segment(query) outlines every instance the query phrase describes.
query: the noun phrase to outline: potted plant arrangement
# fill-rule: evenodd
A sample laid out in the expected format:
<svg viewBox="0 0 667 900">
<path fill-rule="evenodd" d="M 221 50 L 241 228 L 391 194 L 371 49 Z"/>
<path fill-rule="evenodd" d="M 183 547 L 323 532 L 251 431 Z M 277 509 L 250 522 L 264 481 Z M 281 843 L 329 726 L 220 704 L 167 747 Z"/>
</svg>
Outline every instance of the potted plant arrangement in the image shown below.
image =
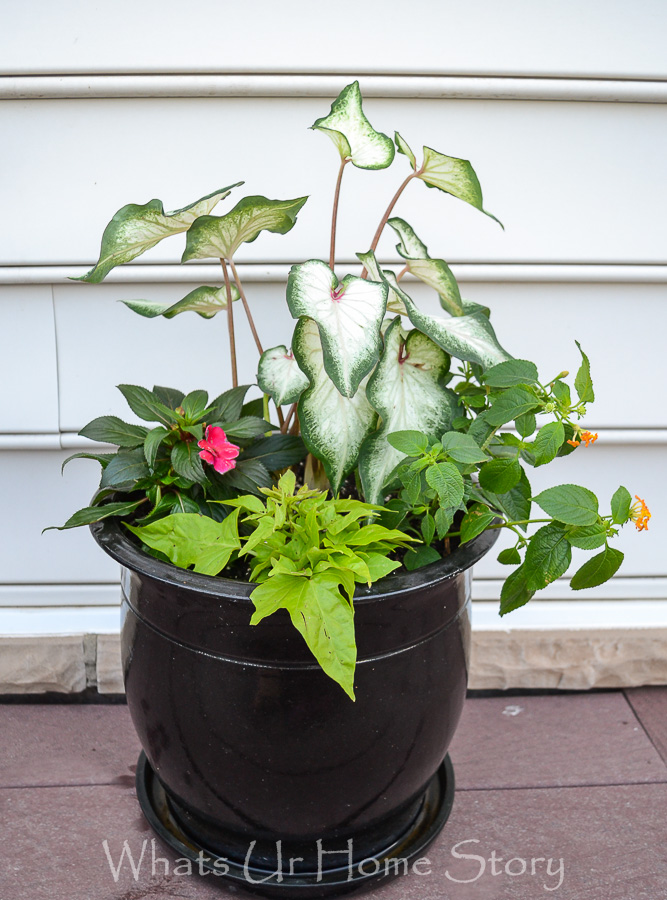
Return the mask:
<svg viewBox="0 0 667 900">
<path fill-rule="evenodd" d="M 312 259 L 293 265 L 287 282 L 286 302 L 296 323 L 291 342 L 264 349 L 235 262 L 238 249 L 265 232 L 288 233 L 307 199 L 274 200 L 250 195 L 219 216 L 212 210 L 241 184 L 231 185 L 171 214 L 156 200 L 119 209 L 104 232 L 99 261 L 82 280 L 93 283 L 172 235 L 186 233 L 184 260 L 220 259 L 221 284 L 198 287 L 177 303 L 125 301 L 138 315 L 173 317 L 189 311 L 227 318 L 232 387 L 210 401 L 207 391 L 119 385 L 130 408 L 145 426 L 104 415 L 85 426 L 82 436 L 119 447 L 113 453 L 76 453 L 102 464 L 101 483 L 91 505 L 74 514 L 63 528 L 89 524 L 98 543 L 122 565 L 122 651 L 128 705 L 144 748 L 136 780 L 141 804 L 153 827 L 183 855 L 259 894 L 311 897 L 344 893 L 405 870 L 442 828 L 451 807 L 454 776 L 446 754 L 465 697 L 470 631 L 470 569 L 506 528 L 517 540 L 497 558 L 512 568 L 502 588 L 500 614 L 510 613 L 569 569 L 573 546 L 593 553 L 570 579 L 573 590 L 599 585 L 615 574 L 624 556 L 609 542 L 628 521 L 645 530 L 650 514 L 644 502 L 620 486 L 605 513 L 587 487 L 563 483 L 533 495 L 527 472 L 587 447 L 598 438 L 579 424 L 595 394 L 586 353 L 571 385 L 566 371 L 544 379 L 533 362 L 514 358 L 497 340 L 488 309 L 464 299 L 446 261 L 431 256 L 411 225 L 393 212 L 403 192 L 427 186 L 484 211 L 480 184 L 470 163 L 424 146 L 420 160 L 398 132 L 393 140 L 373 128 L 363 112 L 359 84 L 346 86 L 325 116 L 311 126 L 331 138 L 339 154 L 328 261 Z M 348 165 L 370 170 L 390 167 L 397 151 L 405 174 L 361 260 L 361 276 L 336 272 L 336 224 L 341 183 Z M 242 306 L 257 345 L 259 398 L 247 399 L 248 385 L 238 386 L 234 314 Z M 386 227 L 394 230 L 404 266 L 397 274 L 379 265 L 374 252 Z M 405 288 L 408 273 L 437 292 L 443 315 L 423 312 Z"/>
</svg>

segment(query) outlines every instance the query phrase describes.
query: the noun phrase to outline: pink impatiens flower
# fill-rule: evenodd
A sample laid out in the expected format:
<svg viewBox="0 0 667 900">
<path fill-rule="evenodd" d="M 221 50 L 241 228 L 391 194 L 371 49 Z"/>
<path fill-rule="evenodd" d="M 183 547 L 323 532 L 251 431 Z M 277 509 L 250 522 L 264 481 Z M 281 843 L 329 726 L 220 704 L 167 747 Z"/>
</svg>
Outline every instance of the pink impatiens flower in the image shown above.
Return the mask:
<svg viewBox="0 0 667 900">
<path fill-rule="evenodd" d="M 235 468 L 235 458 L 239 456 L 240 448 L 227 440 L 226 434 L 222 428 L 217 426 L 207 426 L 204 439 L 197 443 L 201 449 L 199 455 L 201 459 L 213 465 L 216 472 L 223 474 Z"/>
</svg>

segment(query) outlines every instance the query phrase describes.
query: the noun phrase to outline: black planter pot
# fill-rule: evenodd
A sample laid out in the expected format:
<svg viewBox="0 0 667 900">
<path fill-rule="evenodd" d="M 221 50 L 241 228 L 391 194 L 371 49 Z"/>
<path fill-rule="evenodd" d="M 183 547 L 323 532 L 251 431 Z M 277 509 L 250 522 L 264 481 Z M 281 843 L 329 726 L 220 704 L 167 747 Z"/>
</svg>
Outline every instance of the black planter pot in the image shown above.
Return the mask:
<svg viewBox="0 0 667 900">
<path fill-rule="evenodd" d="M 457 726 L 466 692 L 470 638 L 471 567 L 492 547 L 498 532 L 486 532 L 445 559 L 416 572 L 390 576 L 354 595 L 358 654 L 355 704 L 319 668 L 284 610 L 251 627 L 251 585 L 179 569 L 148 556 L 129 540 L 119 522 L 109 520 L 90 526 L 96 540 L 122 567 L 122 652 L 127 702 L 144 751 L 137 774 L 138 797 L 154 829 L 182 855 L 254 892 L 269 896 L 320 897 L 344 893 L 401 871 L 425 849 L 445 823 L 453 798 L 453 774 L 445 754 Z"/>
</svg>

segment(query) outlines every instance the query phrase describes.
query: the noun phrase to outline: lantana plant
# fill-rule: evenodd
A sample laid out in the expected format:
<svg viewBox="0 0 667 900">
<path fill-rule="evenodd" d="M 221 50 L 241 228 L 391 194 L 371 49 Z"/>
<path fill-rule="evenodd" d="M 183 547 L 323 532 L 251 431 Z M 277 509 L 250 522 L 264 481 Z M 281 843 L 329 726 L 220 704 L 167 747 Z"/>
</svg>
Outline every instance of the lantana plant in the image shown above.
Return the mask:
<svg viewBox="0 0 667 900">
<path fill-rule="evenodd" d="M 226 574 L 255 581 L 253 624 L 284 607 L 323 668 L 352 697 L 355 659 L 353 597 L 356 583 L 370 584 L 402 566 L 414 570 L 435 562 L 488 529 L 506 529 L 515 536 L 515 546 L 501 550 L 498 560 L 513 568 L 501 590 L 501 616 L 525 604 L 538 591 L 568 572 L 574 547 L 594 553 L 570 578 L 573 590 L 597 586 L 616 574 L 624 555 L 609 543 L 627 522 L 645 531 L 651 515 L 644 500 L 619 487 L 602 513 L 596 495 L 586 487 L 565 482 L 534 494 L 526 471 L 591 447 L 598 438 L 580 424 L 595 396 L 588 357 L 577 342 L 582 361 L 571 385 L 566 370 L 543 379 L 533 361 L 516 358 L 498 342 L 487 308 L 463 298 L 454 275 L 444 258 L 432 256 L 409 222 L 392 214 L 404 192 L 420 184 L 468 204 L 498 222 L 484 207 L 480 183 L 470 163 L 424 146 L 420 159 L 397 131 L 393 139 L 373 128 L 363 112 L 359 84 L 349 84 L 312 128 L 329 136 L 338 153 L 328 260 L 312 259 L 291 266 L 285 299 L 296 324 L 290 341 L 265 350 L 236 266 L 236 252 L 265 232 L 289 233 L 308 197 L 280 200 L 248 195 L 222 216 L 211 213 L 242 182 L 223 188 L 174 213 L 166 213 L 160 200 L 120 208 L 104 231 L 99 261 L 81 280 L 98 283 L 117 265 L 129 262 L 164 239 L 185 232 L 183 260 L 219 259 L 222 283 L 198 287 L 175 304 L 140 299 L 123 302 L 140 316 L 172 318 L 189 310 L 209 319 L 223 312 L 227 321 L 232 388 L 210 403 L 204 390 L 184 395 L 173 388 L 120 386 L 137 417 L 156 424 L 150 429 L 106 415 L 84 427 L 82 435 L 118 446 L 116 454 L 91 454 L 103 467 L 100 490 L 91 506 L 75 514 L 64 528 L 119 515 L 148 552 L 207 575 Z M 360 248 L 361 274 L 341 274 L 335 263 L 339 197 L 346 166 L 373 171 L 391 166 L 397 151 L 406 170 L 370 242 Z M 247 386 L 238 387 L 234 308 L 240 300 L 259 353 L 257 384 L 263 395 L 244 405 Z M 377 243 L 387 227 L 394 232 L 403 267 L 397 273 L 376 260 Z M 443 313 L 424 312 L 410 294 L 408 276 L 435 291 Z"/>
</svg>

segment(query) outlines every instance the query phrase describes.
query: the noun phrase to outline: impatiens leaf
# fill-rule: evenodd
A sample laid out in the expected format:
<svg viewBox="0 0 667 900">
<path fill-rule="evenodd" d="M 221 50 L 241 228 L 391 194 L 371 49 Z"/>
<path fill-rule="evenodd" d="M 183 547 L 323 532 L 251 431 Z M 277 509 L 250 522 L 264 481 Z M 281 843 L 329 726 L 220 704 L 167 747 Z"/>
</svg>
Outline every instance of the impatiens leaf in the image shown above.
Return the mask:
<svg viewBox="0 0 667 900">
<path fill-rule="evenodd" d="M 395 132 L 395 142 L 398 152 L 406 156 L 409 160 L 414 170 L 418 169 L 417 168 L 416 158 L 414 153 L 406 142 L 398 132 Z"/>
<path fill-rule="evenodd" d="M 408 271 L 435 290 L 439 295 L 442 307 L 454 316 L 462 316 L 466 311 L 463 305 L 458 284 L 450 268 L 444 260 L 430 258 L 426 247 L 417 236 L 411 226 L 403 219 L 395 217 L 388 220 L 387 224 L 391 226 L 399 237 L 400 241 L 396 248 L 399 254 L 406 260 Z"/>
<path fill-rule="evenodd" d="M 415 430 L 435 439 L 450 428 L 458 408 L 458 401 L 455 394 L 444 386 L 443 380 L 449 369 L 450 359 L 433 341 L 417 330 L 406 334 L 401 327 L 400 318 L 396 318 L 386 331 L 384 353 L 367 386 L 367 396 L 381 417 L 381 428 L 364 442 L 360 457 L 359 467 L 365 499 L 370 503 L 380 503 L 384 497 L 383 490 L 388 478 L 405 454 L 389 445 L 387 436 L 398 431 Z"/>
<path fill-rule="evenodd" d="M 303 318 L 297 323 L 293 341 L 293 349 L 300 367 L 310 381 L 310 386 L 300 397 L 298 411 L 303 439 L 310 452 L 321 459 L 335 496 L 344 477 L 356 464 L 363 441 L 374 430 L 377 416 L 367 399 L 364 382 L 353 398 L 347 398 L 340 393 L 325 371 L 323 361 L 323 351 L 317 324 L 311 319 Z"/>
<path fill-rule="evenodd" d="M 89 525 L 113 516 L 124 516 L 130 514 L 140 506 L 146 500 L 141 499 L 133 501 L 118 502 L 83 508 L 72 515 L 63 526 L 50 526 L 43 531 L 54 530 L 64 530 L 85 525 Z"/>
<path fill-rule="evenodd" d="M 188 231 L 185 250 L 182 257 L 182 263 L 192 259 L 213 258 L 232 259 L 240 244 L 254 241 L 263 230 L 281 234 L 289 232 L 296 222 L 296 216 L 308 198 L 304 197 L 288 200 L 270 200 L 262 196 L 250 196 L 242 199 L 230 212 L 223 216 L 202 216 Z"/>
<path fill-rule="evenodd" d="M 227 293 L 225 287 L 200 286 L 189 293 L 183 299 L 174 303 L 165 302 L 160 300 L 125 300 L 121 301 L 133 311 L 145 317 L 150 318 L 161 316 L 170 319 L 182 312 L 192 311 L 207 319 L 214 317 L 217 313 L 227 308 Z M 231 284 L 232 301 L 236 301 L 240 296 L 235 284 Z"/>
<path fill-rule="evenodd" d="M 217 575 L 227 564 L 233 551 L 240 548 L 240 540 L 238 534 L 238 520 L 239 510 L 234 510 L 220 523 L 208 517 L 190 513 L 180 513 L 163 518 L 144 527 L 131 526 L 126 523 L 126 527 L 148 546 L 165 554 L 177 567 L 186 568 L 192 566 L 195 572 L 210 575 Z"/>
<path fill-rule="evenodd" d="M 129 204 L 123 207 L 115 214 L 103 233 L 99 262 L 86 275 L 72 279 L 95 283 L 100 283 L 112 268 L 130 261 L 156 245 L 164 238 L 187 231 L 198 217 L 208 215 L 220 200 L 228 196 L 232 189 L 244 183 L 240 182 L 215 192 L 182 209 L 169 213 L 165 213 L 162 201 L 155 199 L 144 205 Z"/>
<path fill-rule="evenodd" d="M 503 227 L 501 222 L 494 216 L 483 209 L 482 193 L 480 183 L 470 161 L 444 155 L 424 145 L 424 153 L 422 166 L 417 172 L 417 177 L 424 181 L 428 187 L 437 188 L 468 203 L 491 218 Z"/>
<path fill-rule="evenodd" d="M 421 313 L 413 301 L 400 287 L 393 273 L 384 270 L 380 273 L 387 286 L 395 291 L 404 303 L 409 318 L 413 325 L 429 337 L 451 356 L 487 367 L 510 358 L 508 354 L 499 344 L 489 320 L 481 312 L 446 319 Z"/>
<path fill-rule="evenodd" d="M 374 252 L 370 251 L 365 253 L 357 253 L 356 255 L 368 272 L 371 280 L 382 284 L 383 282 Z M 393 289 L 387 285 L 388 291 L 387 307 L 386 312 L 407 316 L 407 311 L 403 302 Z"/>
<path fill-rule="evenodd" d="M 141 446 L 146 438 L 148 431 L 147 427 L 126 423 L 114 416 L 102 416 L 93 420 L 82 429 L 79 434 L 91 440 L 112 444 L 129 449 Z"/>
<path fill-rule="evenodd" d="M 291 268 L 287 286 L 287 301 L 290 311 L 295 318 L 307 316 L 316 322 L 321 336 L 325 370 L 340 392 L 349 398 L 354 396 L 362 380 L 372 369 L 379 357 L 382 346 L 380 335 L 380 328 L 386 309 L 388 289 L 385 284 L 365 280 L 348 274 L 340 283 L 332 271 L 323 261 L 311 260 Z"/>
<path fill-rule="evenodd" d="M 394 144 L 388 136 L 373 129 L 362 110 L 362 99 L 358 80 L 344 88 L 332 105 L 330 113 L 325 117 L 317 119 L 311 127 L 324 132 L 332 139 L 338 150 L 342 160 L 348 159 L 357 167 L 367 169 L 383 169 L 391 164 L 395 156 Z"/>
<path fill-rule="evenodd" d="M 277 406 L 296 402 L 309 384 L 308 380 L 300 369 L 292 351 L 287 349 L 283 344 L 265 351 L 259 360 L 257 376 L 259 388 L 265 393 L 270 395 Z"/>
</svg>

